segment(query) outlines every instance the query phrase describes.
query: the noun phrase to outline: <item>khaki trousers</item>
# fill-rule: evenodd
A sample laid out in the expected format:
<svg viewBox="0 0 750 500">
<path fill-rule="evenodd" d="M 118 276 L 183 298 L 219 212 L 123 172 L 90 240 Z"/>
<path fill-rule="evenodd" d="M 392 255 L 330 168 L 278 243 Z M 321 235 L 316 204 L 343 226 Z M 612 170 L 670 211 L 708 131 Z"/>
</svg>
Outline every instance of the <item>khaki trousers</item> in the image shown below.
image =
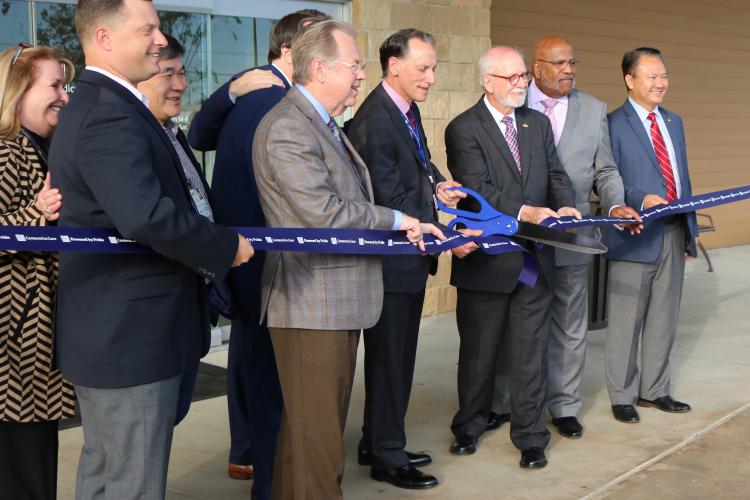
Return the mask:
<svg viewBox="0 0 750 500">
<path fill-rule="evenodd" d="M 330 500 L 343 498 L 341 486 L 344 470 L 344 456 L 343 435 L 351 393 L 360 331 L 334 331 L 270 328 L 283 396 L 284 404 L 274 466 L 272 496 L 274 500 Z"/>
</svg>

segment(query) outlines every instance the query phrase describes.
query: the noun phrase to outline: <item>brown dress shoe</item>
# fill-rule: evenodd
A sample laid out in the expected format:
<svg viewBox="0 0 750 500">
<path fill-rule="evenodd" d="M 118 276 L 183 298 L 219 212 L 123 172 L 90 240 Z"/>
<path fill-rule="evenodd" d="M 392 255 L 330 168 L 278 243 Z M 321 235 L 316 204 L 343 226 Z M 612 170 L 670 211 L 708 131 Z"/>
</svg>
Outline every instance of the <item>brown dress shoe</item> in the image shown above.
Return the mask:
<svg viewBox="0 0 750 500">
<path fill-rule="evenodd" d="M 230 478 L 237 480 L 249 480 L 253 478 L 254 474 L 254 470 L 253 465 L 241 465 L 229 463 L 228 466 L 228 474 Z"/>
</svg>

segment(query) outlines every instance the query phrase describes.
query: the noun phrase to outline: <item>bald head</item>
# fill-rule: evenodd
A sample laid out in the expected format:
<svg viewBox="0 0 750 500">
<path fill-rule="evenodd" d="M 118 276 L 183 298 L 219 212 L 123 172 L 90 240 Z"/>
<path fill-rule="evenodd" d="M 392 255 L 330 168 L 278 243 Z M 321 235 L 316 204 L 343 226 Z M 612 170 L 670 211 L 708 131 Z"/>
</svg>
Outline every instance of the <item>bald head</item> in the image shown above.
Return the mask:
<svg viewBox="0 0 750 500">
<path fill-rule="evenodd" d="M 532 68 L 536 85 L 548 97 L 558 98 L 569 94 L 575 86 L 575 59 L 572 45 L 564 38 L 557 36 L 545 36 L 538 39 L 534 45 L 534 62 Z"/>
<path fill-rule="evenodd" d="M 478 62 L 481 82 L 486 96 L 490 103 L 503 114 L 508 114 L 514 108 L 520 107 L 524 104 L 530 76 L 527 71 L 523 57 L 517 49 L 505 46 L 497 46 L 486 51 L 480 58 Z"/>
<path fill-rule="evenodd" d="M 490 73 L 497 73 L 505 75 L 508 67 L 517 67 L 519 61 L 523 65 L 525 71 L 525 65 L 522 54 L 515 48 L 507 46 L 496 46 L 487 50 L 479 59 L 478 64 L 480 78 Z"/>
</svg>

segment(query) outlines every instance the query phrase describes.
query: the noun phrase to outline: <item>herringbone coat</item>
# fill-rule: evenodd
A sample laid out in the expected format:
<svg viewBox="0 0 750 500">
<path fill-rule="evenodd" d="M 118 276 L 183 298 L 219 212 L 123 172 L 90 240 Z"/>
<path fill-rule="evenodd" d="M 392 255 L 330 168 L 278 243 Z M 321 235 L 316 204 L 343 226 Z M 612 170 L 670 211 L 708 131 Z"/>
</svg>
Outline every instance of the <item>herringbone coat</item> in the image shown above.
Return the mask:
<svg viewBox="0 0 750 500">
<path fill-rule="evenodd" d="M 0 421 L 27 422 L 39 422 L 71 417 L 74 413 L 74 393 L 71 385 L 64 381 L 60 372 L 53 367 L 53 347 L 52 316 L 57 280 L 58 264 L 57 255 L 52 253 L 0 251 Z M 0 140 L 0 222 L 4 225 L 46 225 L 46 220 L 34 203 L 35 196 L 42 188 L 45 176 L 39 156 L 27 137 L 20 135 L 14 140 Z"/>
</svg>

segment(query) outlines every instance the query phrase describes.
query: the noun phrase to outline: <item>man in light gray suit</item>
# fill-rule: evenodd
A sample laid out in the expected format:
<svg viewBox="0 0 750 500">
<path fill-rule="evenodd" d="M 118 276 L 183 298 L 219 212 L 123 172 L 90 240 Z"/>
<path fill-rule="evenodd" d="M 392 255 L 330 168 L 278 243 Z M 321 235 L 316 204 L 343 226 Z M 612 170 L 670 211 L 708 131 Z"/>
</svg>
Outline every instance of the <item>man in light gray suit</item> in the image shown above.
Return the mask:
<svg viewBox="0 0 750 500">
<path fill-rule="evenodd" d="M 640 219 L 636 211 L 625 205 L 623 183 L 614 161 L 610 145 L 606 105 L 591 95 L 575 90 L 576 61 L 573 48 L 569 42 L 559 36 L 546 36 L 538 39 L 534 45 L 533 80 L 529 87 L 528 106 L 545 114 L 550 120 L 559 158 L 573 186 L 575 195 L 575 208 L 583 214 L 590 214 L 590 197 L 592 189 L 597 193 L 604 213 L 616 217 Z M 591 255 L 555 249 L 555 285 L 550 317 L 550 332 L 547 356 L 547 404 L 553 422 L 561 435 L 571 438 L 580 438 L 584 429 L 576 417 L 581 407 L 580 385 L 584 368 L 588 312 L 587 279 Z M 502 373 L 496 379 L 495 418 L 503 421 L 507 379 Z M 594 227 L 577 230 L 593 237 Z M 633 231 L 640 231 L 640 227 L 634 226 Z"/>
<path fill-rule="evenodd" d="M 262 283 L 261 321 L 266 321 L 272 338 L 284 400 L 284 408 L 274 469 L 273 498 L 342 498 L 341 483 L 344 467 L 343 434 L 354 372 L 360 329 L 372 327 L 379 318 L 383 297 L 381 258 L 377 256 L 334 255 L 269 252 L 265 262 Z M 406 231 L 409 240 L 423 248 L 422 230 L 444 237 L 433 224 L 423 224 L 406 214 L 372 204 L 373 192 L 367 168 L 333 119 L 355 103 L 361 81 L 365 78 L 364 66 L 355 42 L 356 33 L 350 25 L 327 20 L 304 29 L 292 40 L 295 87 L 261 120 L 253 143 L 253 159 L 260 201 L 269 227 L 400 229 Z"/>
</svg>

